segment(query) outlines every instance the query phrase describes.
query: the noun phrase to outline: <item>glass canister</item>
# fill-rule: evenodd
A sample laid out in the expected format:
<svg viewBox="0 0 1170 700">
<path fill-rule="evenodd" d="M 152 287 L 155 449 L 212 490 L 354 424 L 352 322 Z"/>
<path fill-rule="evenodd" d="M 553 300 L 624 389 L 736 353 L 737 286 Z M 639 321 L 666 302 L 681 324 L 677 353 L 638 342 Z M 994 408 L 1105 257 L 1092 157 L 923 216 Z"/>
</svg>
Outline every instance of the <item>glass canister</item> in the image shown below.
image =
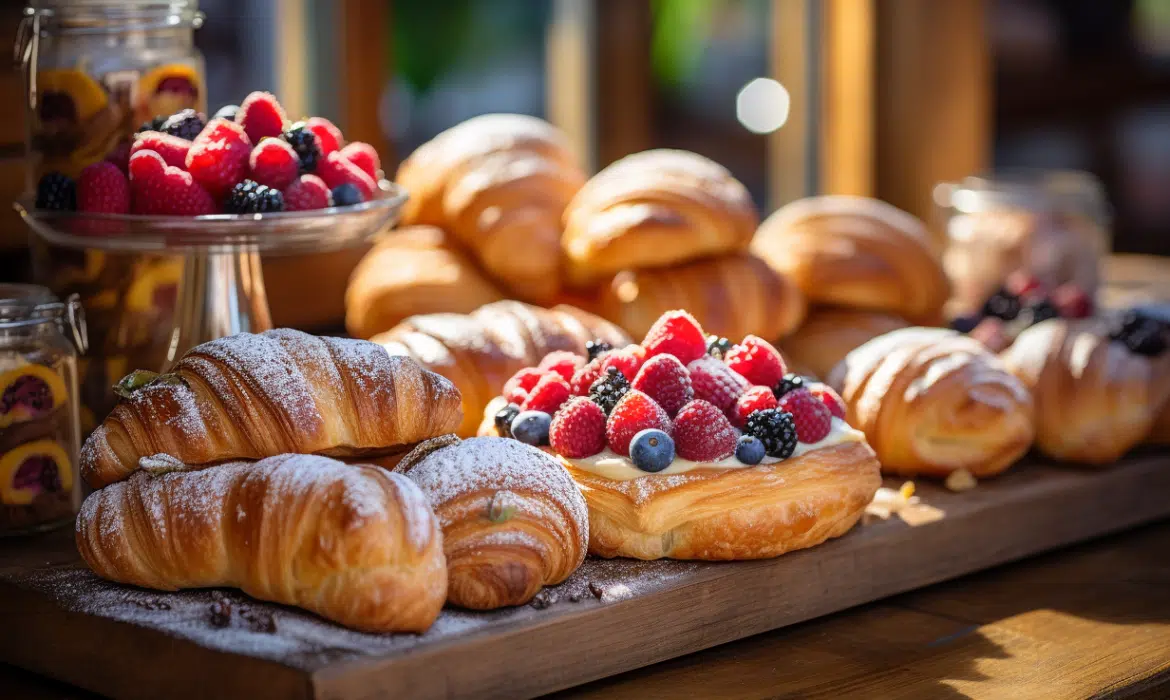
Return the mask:
<svg viewBox="0 0 1170 700">
<path fill-rule="evenodd" d="M 84 314 L 76 296 L 59 302 L 47 288 L 33 285 L 0 284 L 0 536 L 36 532 L 72 522 L 82 498 L 82 485 L 77 466 L 80 440 L 77 359 L 87 348 Z"/>
<path fill-rule="evenodd" d="M 1069 171 L 1020 171 L 985 177 L 969 177 L 958 183 L 943 183 L 934 190 L 947 240 L 943 263 L 952 285 L 952 298 L 947 310 L 952 318 L 977 312 L 1014 274 L 1028 278 L 1048 290 L 1073 287 L 1094 299 L 1099 283 L 1101 259 L 1112 249 L 1110 209 L 1101 182 L 1088 173 Z"/>
</svg>

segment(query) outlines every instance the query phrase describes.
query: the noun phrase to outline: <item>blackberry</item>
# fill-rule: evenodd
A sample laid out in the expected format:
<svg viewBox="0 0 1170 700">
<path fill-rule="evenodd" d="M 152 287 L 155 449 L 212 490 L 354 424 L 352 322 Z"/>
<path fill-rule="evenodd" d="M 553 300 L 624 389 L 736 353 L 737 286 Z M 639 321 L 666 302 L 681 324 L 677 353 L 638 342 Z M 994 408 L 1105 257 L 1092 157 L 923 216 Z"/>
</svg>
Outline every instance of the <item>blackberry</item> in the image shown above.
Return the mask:
<svg viewBox="0 0 1170 700">
<path fill-rule="evenodd" d="M 978 325 L 982 318 L 977 315 L 968 315 L 964 316 L 959 316 L 951 320 L 950 325 L 951 329 L 964 334 L 970 333 Z"/>
<path fill-rule="evenodd" d="M 707 354 L 722 360 L 726 353 L 732 348 L 733 344 L 726 338 L 713 335 L 707 336 Z"/>
<path fill-rule="evenodd" d="M 193 141 L 205 127 L 205 118 L 193 109 L 184 109 L 168 117 L 162 125 L 162 130 L 167 134 L 188 140 Z"/>
<path fill-rule="evenodd" d="M 138 128 L 137 132 L 140 133 L 147 131 L 162 131 L 164 125 L 168 117 L 164 116 L 158 116 L 149 121 L 145 122 Z"/>
<path fill-rule="evenodd" d="M 361 193 L 355 185 L 347 182 L 337 186 L 331 190 L 331 196 L 334 206 L 350 206 L 360 204 L 364 201 Z"/>
<path fill-rule="evenodd" d="M 802 388 L 805 383 L 804 377 L 793 373 L 789 373 L 784 375 L 780 381 L 773 389 L 773 393 L 777 399 L 792 391 Z"/>
<path fill-rule="evenodd" d="M 213 118 L 219 118 L 226 119 L 230 121 L 235 121 L 237 115 L 240 109 L 238 105 L 230 104 L 222 107 L 214 114 Z"/>
<path fill-rule="evenodd" d="M 988 298 L 984 304 L 982 312 L 983 317 L 992 317 L 1007 321 L 1015 320 L 1021 311 L 1020 298 L 1004 289 L 1001 289 Z"/>
<path fill-rule="evenodd" d="M 511 429 L 511 425 L 513 421 L 520 412 L 519 406 L 513 403 L 511 403 L 498 410 L 494 417 L 494 423 L 500 437 L 508 438 L 512 436 Z"/>
<path fill-rule="evenodd" d="M 306 173 L 315 172 L 318 162 L 322 157 L 319 143 L 315 134 L 307 128 L 305 122 L 296 122 L 282 135 L 285 141 L 289 143 L 297 154 L 300 161 L 300 173 Z"/>
<path fill-rule="evenodd" d="M 614 407 L 629 389 L 629 382 L 621 372 L 615 367 L 610 367 L 606 369 L 607 373 L 592 384 L 589 391 L 589 398 L 600 406 L 607 415 L 611 413 Z"/>
<path fill-rule="evenodd" d="M 35 204 L 36 209 L 63 211 L 76 211 L 76 186 L 74 181 L 67 176 L 58 172 L 51 172 L 44 175 L 38 183 Z"/>
<path fill-rule="evenodd" d="M 596 340 L 587 341 L 585 346 L 588 358 L 590 361 L 595 359 L 603 353 L 613 349 L 611 344 L 601 339 L 594 339 Z"/>
<path fill-rule="evenodd" d="M 1043 321 L 1061 317 L 1059 309 L 1048 299 L 1044 298 L 1030 305 L 1023 310 L 1022 314 L 1027 316 L 1028 325 L 1034 325 Z"/>
<path fill-rule="evenodd" d="M 1111 331 L 1109 336 L 1111 340 L 1123 343 L 1132 353 L 1150 356 L 1161 354 L 1167 347 L 1167 325 L 1163 322 L 1134 310 L 1125 313 Z"/>
<path fill-rule="evenodd" d="M 251 180 L 244 180 L 233 187 L 225 205 L 225 212 L 235 214 L 281 212 L 284 208 L 283 194 L 279 191 Z"/>
<path fill-rule="evenodd" d="M 792 415 L 778 409 L 763 409 L 752 413 L 748 418 L 745 425 L 745 434 L 754 436 L 764 444 L 765 452 L 768 456 L 785 459 L 791 456 L 796 447 L 798 439 L 794 420 Z"/>
</svg>

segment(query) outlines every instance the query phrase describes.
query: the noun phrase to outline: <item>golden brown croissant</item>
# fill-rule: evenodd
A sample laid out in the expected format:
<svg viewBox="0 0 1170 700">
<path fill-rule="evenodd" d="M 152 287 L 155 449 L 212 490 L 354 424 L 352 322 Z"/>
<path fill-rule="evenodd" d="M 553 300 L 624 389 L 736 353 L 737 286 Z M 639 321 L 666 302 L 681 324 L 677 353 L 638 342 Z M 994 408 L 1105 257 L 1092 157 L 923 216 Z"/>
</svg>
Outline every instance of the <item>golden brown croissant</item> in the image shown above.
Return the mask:
<svg viewBox="0 0 1170 700">
<path fill-rule="evenodd" d="M 949 289 L 940 261 L 923 223 L 915 217 L 881 201 L 862 197 L 822 196 L 798 200 L 776 211 L 762 223 L 752 243 L 752 250 L 776 269 L 788 275 L 804 292 L 810 303 L 889 312 L 919 323 L 933 323 L 939 320 Z"/>
<path fill-rule="evenodd" d="M 442 527 L 449 580 L 448 601 L 455 605 L 479 610 L 526 604 L 545 586 L 560 583 L 582 564 L 589 541 L 588 516 L 584 499 L 568 472 L 552 457 L 535 448 L 513 440 L 494 437 L 474 438 L 459 442 L 453 438 L 433 446 L 424 442 L 400 466 L 428 497 Z"/>
<path fill-rule="evenodd" d="M 933 328 L 906 328 L 881 335 L 849 353 L 831 373 L 829 382 L 846 402 L 848 422 L 864 432 L 886 473 L 905 475 L 943 476 L 963 468 L 979 478 L 1004 471 L 1028 450 L 1034 436 L 1033 401 L 1029 391 L 980 342 L 950 330 Z"/>
<path fill-rule="evenodd" d="M 698 320 L 707 332 L 729 338 L 738 338 L 752 334 L 768 339 L 776 339 L 794 330 L 804 318 L 806 307 L 803 295 L 797 287 L 749 252 L 694 261 L 673 267 L 624 271 L 615 276 L 603 290 L 599 308 L 601 314 L 637 337 L 644 336 L 656 319 L 665 312 L 674 309 L 686 309 Z"/>
<path fill-rule="evenodd" d="M 448 230 L 472 251 L 486 271 L 515 295 L 529 301 L 546 302 L 553 298 L 561 286 L 560 257 L 561 218 L 564 208 L 586 179 L 562 134 L 550 124 L 534 117 L 511 114 L 491 114 L 475 117 L 445 131 L 423 145 L 401 164 L 395 180 L 411 194 L 401 217 L 404 224 L 431 224 Z"/>
<path fill-rule="evenodd" d="M 376 456 L 405 452 L 422 440 L 454 430 L 461 421 L 459 393 L 449 381 L 404 358 L 391 358 L 381 347 L 368 341 L 317 337 L 285 328 L 254 335 L 245 333 L 223 338 L 194 347 L 167 373 L 130 392 L 91 435 L 81 450 L 80 471 L 95 489 L 125 478 L 137 469 L 140 457 L 166 453 L 189 465 L 206 465 L 234 459 L 258 459 L 284 453 L 312 453 L 338 457 Z"/>
<path fill-rule="evenodd" d="M 1112 463 L 1140 442 L 1159 435 L 1152 429 L 1170 397 L 1170 356 L 1149 357 L 1132 353 L 1124 344 L 1108 340 L 1106 322 L 1098 320 L 1074 321 L 1051 319 L 1025 329 L 1001 356 L 1007 368 L 1032 390 L 1036 403 L 1036 446 L 1044 453 L 1057 459 L 1090 464 Z"/>
<path fill-rule="evenodd" d="M 802 325 L 793 333 L 784 339 L 782 350 L 791 370 L 800 373 L 810 373 L 819 378 L 828 377 L 833 367 L 851 351 L 879 335 L 908 326 L 907 322 L 896 316 L 878 312 L 823 307 L 812 310 Z"/>
<path fill-rule="evenodd" d="M 437 617 L 444 602 L 447 582 L 441 531 L 423 493 L 408 479 L 376 467 L 346 465 L 328 458 L 308 455 L 280 455 L 253 463 L 235 462 L 199 471 L 162 473 L 138 472 L 128 480 L 96 491 L 86 499 L 76 523 L 76 544 L 84 560 L 97 575 L 110 580 L 161 590 L 226 586 L 238 587 L 253 597 L 301 607 L 349 627 L 375 632 L 425 631 Z"/>
<path fill-rule="evenodd" d="M 606 279 L 621 270 L 668 266 L 705 256 L 746 250 L 759 220 L 755 208 L 746 188 L 721 166 L 693 152 L 660 149 L 637 153 L 615 162 L 590 179 L 565 210 L 565 229 L 562 241 L 571 283 L 585 285 Z"/>
<path fill-rule="evenodd" d="M 351 336 L 367 338 L 387 330 L 411 315 L 443 312 L 468 313 L 482 305 L 503 299 L 503 295 L 451 241 L 441 229 L 429 226 L 416 226 L 398 230 L 384 237 L 354 268 L 345 294 L 346 328 Z"/>
<path fill-rule="evenodd" d="M 586 341 L 601 338 L 615 347 L 623 347 L 631 342 L 620 329 L 606 321 L 571 307 L 561 306 L 548 310 L 512 301 L 504 301 L 487 305 L 468 315 L 454 314 L 436 314 L 411 317 L 391 330 L 372 339 L 381 344 L 392 354 L 413 357 L 429 369 L 450 379 L 461 393 L 464 411 L 461 425 L 449 429 L 461 436 L 474 436 L 484 408 L 491 399 L 500 394 L 505 382 L 520 369 L 537 364 L 546 354 L 558 350 L 566 350 L 584 355 Z"/>
</svg>

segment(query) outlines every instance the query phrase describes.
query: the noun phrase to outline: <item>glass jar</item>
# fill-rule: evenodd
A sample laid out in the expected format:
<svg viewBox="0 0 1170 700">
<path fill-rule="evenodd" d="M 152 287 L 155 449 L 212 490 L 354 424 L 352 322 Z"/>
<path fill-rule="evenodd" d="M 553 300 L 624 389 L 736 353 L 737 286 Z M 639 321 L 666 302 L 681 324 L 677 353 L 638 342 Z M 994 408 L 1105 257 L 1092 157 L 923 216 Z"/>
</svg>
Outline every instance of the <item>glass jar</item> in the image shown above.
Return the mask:
<svg viewBox="0 0 1170 700">
<path fill-rule="evenodd" d="M 1110 209 L 1101 183 L 1090 174 L 1072 171 L 1023 171 L 986 177 L 969 177 L 958 183 L 944 183 L 935 188 L 935 199 L 948 240 L 943 263 L 952 285 L 952 298 L 947 310 L 951 318 L 974 313 L 1015 273 L 1021 273 L 1049 291 L 1070 284 L 1094 299 L 1098 286 L 1102 259 L 1112 248 Z"/>
<path fill-rule="evenodd" d="M 0 535 L 24 534 L 71 523 L 82 499 L 82 483 L 76 466 L 79 452 L 79 415 L 77 359 L 87 346 L 84 316 L 76 296 L 60 303 L 44 286 L 0 284 Z"/>
</svg>

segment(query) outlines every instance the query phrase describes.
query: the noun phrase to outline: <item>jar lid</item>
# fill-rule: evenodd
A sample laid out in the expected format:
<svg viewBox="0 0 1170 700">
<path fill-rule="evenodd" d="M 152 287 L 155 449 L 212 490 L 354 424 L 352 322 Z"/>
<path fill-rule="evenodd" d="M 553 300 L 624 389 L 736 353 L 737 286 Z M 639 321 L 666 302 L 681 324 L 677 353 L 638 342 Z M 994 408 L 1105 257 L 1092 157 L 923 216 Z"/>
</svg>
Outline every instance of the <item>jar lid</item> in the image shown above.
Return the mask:
<svg viewBox="0 0 1170 700">
<path fill-rule="evenodd" d="M 198 9 L 198 0 L 29 0 L 24 13 L 26 17 L 38 17 L 43 25 L 51 25 L 54 32 L 64 34 L 87 34 L 117 32 L 133 29 L 143 30 L 173 28 L 188 26 L 198 29 L 202 24 L 204 16 Z"/>
<path fill-rule="evenodd" d="M 1103 186 L 1098 178 L 1087 172 L 1070 170 L 1020 170 L 999 171 L 990 175 L 970 176 L 957 183 L 944 183 L 935 189 L 935 199 L 940 206 L 949 207 L 964 214 L 1010 207 L 1045 212 L 1080 212 L 1104 222 L 1110 218 L 1110 210 Z"/>
<path fill-rule="evenodd" d="M 0 283 L 0 330 L 34 326 L 47 323 L 53 323 L 72 340 L 79 352 L 84 353 L 88 348 L 87 331 L 84 312 L 77 294 L 70 295 L 63 303 L 48 288 L 36 285 Z"/>
</svg>

